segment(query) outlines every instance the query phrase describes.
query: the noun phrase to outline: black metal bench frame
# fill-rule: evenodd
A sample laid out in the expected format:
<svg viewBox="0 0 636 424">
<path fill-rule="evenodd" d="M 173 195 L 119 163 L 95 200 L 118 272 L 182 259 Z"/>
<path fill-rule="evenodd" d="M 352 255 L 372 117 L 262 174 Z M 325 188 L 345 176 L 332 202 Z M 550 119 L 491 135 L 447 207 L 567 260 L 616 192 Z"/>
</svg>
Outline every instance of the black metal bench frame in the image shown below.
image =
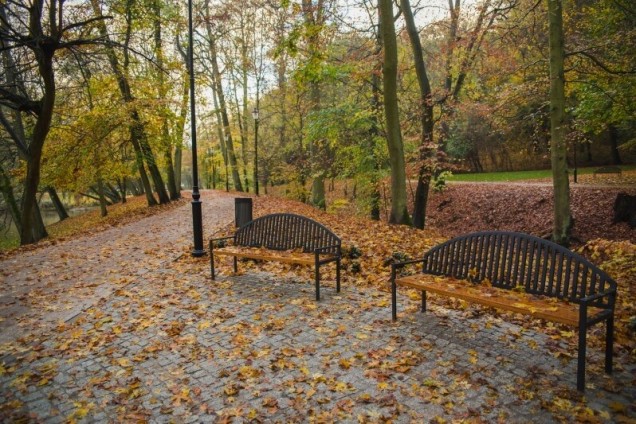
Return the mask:
<svg viewBox="0 0 636 424">
<path fill-rule="evenodd" d="M 215 277 L 215 267 L 214 262 L 215 254 L 233 256 L 234 273 L 238 271 L 237 257 L 241 257 L 256 260 L 268 260 L 314 266 L 316 300 L 320 300 L 320 267 L 326 263 L 336 262 L 336 291 L 340 293 L 341 239 L 323 225 L 309 218 L 299 215 L 288 213 L 278 213 L 264 216 L 251 221 L 239 228 L 233 236 L 217 238 L 210 240 L 210 252 L 211 274 L 213 281 Z M 229 243 L 236 247 L 264 248 L 270 251 L 266 254 L 250 253 L 248 249 L 243 252 L 234 252 L 217 247 L 220 243 L 224 244 Z M 302 249 L 302 254 L 287 256 L 276 252 L 290 251 Z"/>
<path fill-rule="evenodd" d="M 454 238 L 431 249 L 420 259 L 392 264 L 392 319 L 397 320 L 397 285 L 401 285 L 397 274 L 398 270 L 409 264 L 422 263 L 421 273 L 439 276 L 446 276 L 478 283 L 487 278 L 496 289 L 512 290 L 521 286 L 526 293 L 555 298 L 578 305 L 578 341 L 577 390 L 584 391 L 585 385 L 586 330 L 596 323 L 606 321 L 605 372 L 612 373 L 614 312 L 618 285 L 604 272 L 581 256 L 555 243 L 530 235 L 512 232 L 494 231 L 472 233 Z M 422 289 L 422 311 L 426 311 L 426 291 Z M 588 313 L 588 308 L 598 308 L 592 316 Z M 411 281 L 408 287 L 418 287 Z"/>
<path fill-rule="evenodd" d="M 613 174 L 622 175 L 622 171 L 620 167 L 616 166 L 604 166 L 593 171 L 593 175 L 595 176 L 598 174 Z"/>
</svg>

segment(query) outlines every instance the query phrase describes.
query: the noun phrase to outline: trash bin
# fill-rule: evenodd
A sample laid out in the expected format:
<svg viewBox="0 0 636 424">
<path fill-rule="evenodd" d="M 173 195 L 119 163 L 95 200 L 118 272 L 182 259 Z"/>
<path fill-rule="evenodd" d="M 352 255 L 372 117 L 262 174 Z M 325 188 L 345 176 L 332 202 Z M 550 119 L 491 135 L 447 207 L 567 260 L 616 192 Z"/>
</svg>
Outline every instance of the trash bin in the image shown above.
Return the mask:
<svg viewBox="0 0 636 424">
<path fill-rule="evenodd" d="M 252 209 L 253 207 L 252 198 L 235 198 L 235 224 L 238 229 L 252 220 Z"/>
</svg>

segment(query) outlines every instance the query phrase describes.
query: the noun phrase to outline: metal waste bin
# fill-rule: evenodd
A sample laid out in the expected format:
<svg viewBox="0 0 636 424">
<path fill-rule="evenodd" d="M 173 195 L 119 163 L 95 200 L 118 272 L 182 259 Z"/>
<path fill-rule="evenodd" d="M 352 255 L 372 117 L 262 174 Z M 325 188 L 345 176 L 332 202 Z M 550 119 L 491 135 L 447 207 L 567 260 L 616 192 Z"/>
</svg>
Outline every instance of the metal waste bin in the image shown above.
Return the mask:
<svg viewBox="0 0 636 424">
<path fill-rule="evenodd" d="M 241 227 L 252 220 L 252 211 L 253 205 L 252 198 L 235 198 L 235 224 L 237 228 Z"/>
</svg>

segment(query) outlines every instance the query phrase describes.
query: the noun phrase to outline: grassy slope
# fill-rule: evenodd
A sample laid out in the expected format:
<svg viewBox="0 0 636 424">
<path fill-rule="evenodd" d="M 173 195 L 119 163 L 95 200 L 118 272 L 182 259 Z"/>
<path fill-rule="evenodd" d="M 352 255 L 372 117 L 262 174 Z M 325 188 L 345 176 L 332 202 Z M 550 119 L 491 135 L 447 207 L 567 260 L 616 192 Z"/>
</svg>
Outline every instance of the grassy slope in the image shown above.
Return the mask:
<svg viewBox="0 0 636 424">
<path fill-rule="evenodd" d="M 504 182 L 539 179 L 550 179 L 552 176 L 551 170 L 547 169 L 545 170 L 519 171 L 481 173 L 459 174 L 455 174 L 448 179 L 450 181 L 480 182 Z M 591 175 L 599 167 L 589 167 L 585 168 L 578 168 L 577 171 L 578 175 Z M 620 167 L 623 171 L 636 170 L 636 165 L 626 165 Z"/>
</svg>

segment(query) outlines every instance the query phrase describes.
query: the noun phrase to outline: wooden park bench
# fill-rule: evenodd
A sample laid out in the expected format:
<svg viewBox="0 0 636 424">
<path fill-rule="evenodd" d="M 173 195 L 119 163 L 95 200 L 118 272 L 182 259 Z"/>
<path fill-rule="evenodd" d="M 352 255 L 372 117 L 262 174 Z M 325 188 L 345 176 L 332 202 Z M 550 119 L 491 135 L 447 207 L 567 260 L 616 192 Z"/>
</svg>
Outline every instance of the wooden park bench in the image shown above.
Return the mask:
<svg viewBox="0 0 636 424">
<path fill-rule="evenodd" d="M 616 282 L 605 273 L 581 256 L 552 242 L 529 235 L 510 232 L 491 231 L 474 233 L 457 237 L 432 248 L 420 259 L 392 264 L 392 319 L 397 320 L 397 285 L 421 290 L 422 296 L 421 310 L 426 311 L 426 293 L 431 292 L 437 295 L 461 299 L 465 301 L 563 324 L 578 327 L 577 390 L 584 391 L 585 381 L 586 334 L 589 327 L 602 321 L 606 322 L 605 372 L 612 373 L 614 309 L 617 295 Z M 398 276 L 398 270 L 409 264 L 421 264 L 421 273 L 407 276 Z"/>
<path fill-rule="evenodd" d="M 616 166 L 604 166 L 606 167 L 597 168 L 593 173 L 595 178 L 597 174 L 615 174 L 622 175 L 622 171 L 620 167 Z"/>
<path fill-rule="evenodd" d="M 233 256 L 234 272 L 237 272 L 237 258 L 271 261 L 310 266 L 314 266 L 315 280 L 316 300 L 320 300 L 320 266 L 332 262 L 336 262 L 336 291 L 340 293 L 341 240 L 335 234 L 319 223 L 309 218 L 298 215 L 285 213 L 267 215 L 249 222 L 237 230 L 233 236 L 218 238 L 210 240 L 211 276 L 215 280 L 215 256 Z"/>
</svg>

